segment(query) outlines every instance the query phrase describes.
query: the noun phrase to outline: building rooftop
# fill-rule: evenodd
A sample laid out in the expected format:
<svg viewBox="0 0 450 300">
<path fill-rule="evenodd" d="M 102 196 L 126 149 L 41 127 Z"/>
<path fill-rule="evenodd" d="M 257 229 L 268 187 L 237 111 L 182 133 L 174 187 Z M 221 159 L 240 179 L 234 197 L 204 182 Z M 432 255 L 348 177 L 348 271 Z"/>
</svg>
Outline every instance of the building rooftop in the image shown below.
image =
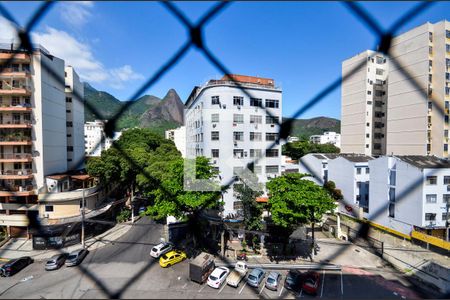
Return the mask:
<svg viewBox="0 0 450 300">
<path fill-rule="evenodd" d="M 397 158 L 420 169 L 431 168 L 450 168 L 450 161 L 446 159 L 441 158 L 434 156 L 422 156 L 418 155 L 404 156 L 395 155 Z"/>
<path fill-rule="evenodd" d="M 340 157 L 352 162 L 367 162 L 370 160 L 374 159 L 374 157 L 361 154 L 345 153 L 318 153 L 314 154 L 311 154 L 318 159 L 334 159 Z"/>
</svg>

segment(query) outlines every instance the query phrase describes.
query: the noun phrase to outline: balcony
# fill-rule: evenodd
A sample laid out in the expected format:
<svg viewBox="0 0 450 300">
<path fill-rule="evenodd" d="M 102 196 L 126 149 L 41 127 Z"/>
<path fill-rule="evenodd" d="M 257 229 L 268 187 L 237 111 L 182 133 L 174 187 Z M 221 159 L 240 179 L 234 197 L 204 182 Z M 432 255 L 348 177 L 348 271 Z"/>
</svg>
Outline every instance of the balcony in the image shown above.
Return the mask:
<svg viewBox="0 0 450 300">
<path fill-rule="evenodd" d="M 36 193 L 34 187 L 31 185 L 22 186 L 12 185 L 13 186 L 0 187 L 0 197 L 3 196 L 26 196 L 35 195 Z"/>
<path fill-rule="evenodd" d="M 31 77 L 31 73 L 30 70 L 25 69 L 19 70 L 21 69 L 5 68 L 0 68 L 0 77 L 4 77 L 11 78 L 11 77 L 16 78 L 24 78 Z"/>
<path fill-rule="evenodd" d="M 32 160 L 32 155 L 30 154 L 0 154 L 0 162 L 31 162 Z"/>
<path fill-rule="evenodd" d="M 24 169 L 20 170 L 9 170 L 1 171 L 0 174 L 0 179 L 11 179 L 15 180 L 26 179 L 31 179 L 33 178 L 33 174 L 31 169 Z"/>
<path fill-rule="evenodd" d="M 15 95 L 30 96 L 31 94 L 31 90 L 29 86 L 10 87 L 9 86 L 7 87 L 4 86 L 0 88 L 0 95 Z"/>
<path fill-rule="evenodd" d="M 30 62 L 30 55 L 25 53 L 0 53 L 0 60 L 9 60 L 25 62 Z"/>
<path fill-rule="evenodd" d="M 14 105 L 6 103 L 2 103 L 4 104 L 0 105 L 0 112 L 31 112 L 32 110 L 31 104 L 27 103 L 25 103 Z"/>
<path fill-rule="evenodd" d="M 32 122 L 29 120 L 25 120 L 21 119 L 23 120 L 15 120 L 5 121 L 7 120 L 0 121 L 0 129 L 3 128 L 11 128 L 15 129 L 26 128 L 31 128 L 32 126 Z"/>
<path fill-rule="evenodd" d="M 0 214 L 0 224 L 4 226 L 28 226 L 29 222 L 27 215 L 23 214 L 11 214 L 13 215 Z"/>
<path fill-rule="evenodd" d="M 32 140 L 30 136 L 0 136 L 0 146 L 17 145 L 32 145 Z"/>
</svg>

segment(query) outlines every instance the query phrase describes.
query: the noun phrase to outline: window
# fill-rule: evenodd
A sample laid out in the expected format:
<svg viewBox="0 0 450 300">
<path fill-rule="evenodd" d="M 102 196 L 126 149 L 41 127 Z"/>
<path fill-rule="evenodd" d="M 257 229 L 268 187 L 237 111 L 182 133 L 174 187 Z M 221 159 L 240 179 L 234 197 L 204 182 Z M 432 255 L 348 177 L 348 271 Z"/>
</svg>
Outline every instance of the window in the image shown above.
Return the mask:
<svg viewBox="0 0 450 300">
<path fill-rule="evenodd" d="M 437 195 L 435 194 L 427 194 L 426 197 L 426 203 L 436 203 L 437 201 Z"/>
<path fill-rule="evenodd" d="M 385 104 L 384 103 L 383 101 L 375 101 L 375 107 L 381 107 Z"/>
<path fill-rule="evenodd" d="M 380 97 L 384 95 L 386 93 L 384 91 L 380 90 L 375 90 L 375 96 Z"/>
<path fill-rule="evenodd" d="M 67 146 L 67 151 L 72 152 L 73 152 L 73 146 Z"/>
<path fill-rule="evenodd" d="M 244 115 L 242 114 L 234 114 L 233 117 L 233 123 L 240 123 L 240 124 L 244 123 Z"/>
<path fill-rule="evenodd" d="M 22 64 L 22 71 L 29 72 L 30 70 L 30 65 L 28 64 Z"/>
<path fill-rule="evenodd" d="M 365 168 L 365 173 L 367 174 L 371 174 L 369 173 L 370 171 L 368 167 Z"/>
<path fill-rule="evenodd" d="M 244 150 L 242 149 L 235 149 L 234 148 L 233 153 L 234 158 L 243 158 L 244 156 Z"/>
<path fill-rule="evenodd" d="M 250 123 L 253 124 L 262 124 L 262 116 L 258 115 L 250 115 Z"/>
<path fill-rule="evenodd" d="M 433 52 L 433 47 L 431 46 L 429 46 L 429 54 L 432 54 Z"/>
<path fill-rule="evenodd" d="M 450 30 L 446 30 L 446 38 L 450 38 Z"/>
<path fill-rule="evenodd" d="M 236 141 L 243 141 L 244 139 L 244 133 L 242 132 L 233 132 L 233 140 Z"/>
<path fill-rule="evenodd" d="M 211 140 L 214 141 L 218 141 L 219 139 L 219 132 L 217 131 L 212 131 L 211 134 Z"/>
<path fill-rule="evenodd" d="M 233 96 L 233 105 L 239 106 L 243 106 L 244 105 L 244 101 L 243 97 L 239 96 Z"/>
<path fill-rule="evenodd" d="M 262 99 L 260 98 L 250 98 L 250 106 L 258 107 L 262 107 Z"/>
<path fill-rule="evenodd" d="M 71 110 L 66 110 L 66 113 L 71 113 Z"/>
<path fill-rule="evenodd" d="M 372 101 L 367 101 L 367 105 L 372 105 Z"/>
<path fill-rule="evenodd" d="M 379 56 L 376 56 L 376 63 L 379 64 L 383 64 L 384 62 L 384 58 Z"/>
<path fill-rule="evenodd" d="M 450 221 L 450 211 L 448 214 L 445 212 L 443 213 L 442 214 L 442 221 Z"/>
<path fill-rule="evenodd" d="M 389 217 L 394 218 L 395 216 L 395 204 L 393 203 L 389 203 L 388 211 Z"/>
<path fill-rule="evenodd" d="M 361 174 L 361 168 L 357 167 L 359 168 L 356 168 L 356 172 L 357 174 Z"/>
<path fill-rule="evenodd" d="M 253 171 L 255 174 L 261 174 L 262 172 L 262 166 L 254 166 Z"/>
<path fill-rule="evenodd" d="M 53 212 L 54 210 L 54 209 L 53 205 L 45 205 L 45 212 Z"/>
<path fill-rule="evenodd" d="M 367 94 L 370 95 L 373 93 L 371 91 L 367 91 Z"/>
<path fill-rule="evenodd" d="M 444 144 L 444 152 L 448 152 L 448 144 Z"/>
<path fill-rule="evenodd" d="M 268 108 L 279 108 L 279 100 L 270 99 L 266 99 L 265 102 L 265 106 Z"/>
<path fill-rule="evenodd" d="M 436 219 L 436 214 L 434 213 L 425 213 L 425 221 L 435 221 Z"/>
<path fill-rule="evenodd" d="M 262 139 L 262 133 L 258 132 L 250 132 L 250 141 L 261 141 Z"/>
<path fill-rule="evenodd" d="M 278 173 L 279 169 L 279 166 L 277 165 L 267 165 L 266 168 L 266 173 L 269 174 Z"/>
<path fill-rule="evenodd" d="M 277 138 L 277 133 L 266 133 L 266 141 L 275 141 Z"/>
<path fill-rule="evenodd" d="M 427 176 L 426 179 L 426 184 L 429 185 L 436 185 L 437 183 L 437 176 Z"/>
<path fill-rule="evenodd" d="M 212 149 L 211 152 L 212 157 L 214 158 L 218 158 L 219 156 L 219 149 Z"/>
<path fill-rule="evenodd" d="M 262 150 L 260 149 L 250 149 L 250 157 L 253 158 L 261 158 L 262 156 Z"/>
<path fill-rule="evenodd" d="M 73 127 L 73 122 L 69 121 L 66 122 L 66 127 Z"/>
<path fill-rule="evenodd" d="M 450 205 L 450 194 L 443 194 L 443 203 L 449 203 Z"/>
<path fill-rule="evenodd" d="M 384 70 L 382 69 L 377 68 L 376 71 L 376 75 L 383 75 L 384 74 Z"/>
<path fill-rule="evenodd" d="M 396 184 L 396 171 L 395 169 L 391 169 L 389 172 L 389 184 L 395 186 Z"/>
<path fill-rule="evenodd" d="M 278 157 L 279 153 L 279 150 L 277 149 L 266 149 L 266 157 Z"/>
<path fill-rule="evenodd" d="M 428 79 L 431 84 L 432 82 L 432 74 L 429 74 Z"/>
<path fill-rule="evenodd" d="M 446 44 L 446 52 L 450 52 L 450 44 Z"/>
<path fill-rule="evenodd" d="M 444 129 L 444 137 L 448 138 L 449 137 L 448 133 L 450 132 L 446 129 L 445 131 Z"/>
<path fill-rule="evenodd" d="M 214 123 L 218 123 L 219 121 L 219 114 L 211 114 L 211 122 Z"/>
<path fill-rule="evenodd" d="M 370 127 L 370 123 L 366 123 L 366 127 Z"/>
<path fill-rule="evenodd" d="M 238 175 L 242 174 L 242 173 L 244 169 L 243 167 L 233 167 L 233 173 L 234 175 Z"/>
<path fill-rule="evenodd" d="M 220 100 L 219 96 L 211 96 L 211 104 L 214 105 L 220 104 Z"/>
<path fill-rule="evenodd" d="M 242 201 L 234 201 L 233 204 L 233 209 L 235 210 L 239 210 L 243 209 L 243 205 Z"/>
<path fill-rule="evenodd" d="M 12 106 L 18 106 L 20 103 L 20 98 L 16 96 L 13 96 L 12 99 Z"/>
<path fill-rule="evenodd" d="M 278 117 L 275 117 L 267 115 L 266 118 L 266 124 L 277 124 L 279 119 Z"/>
<path fill-rule="evenodd" d="M 66 103 L 71 103 L 72 102 L 72 98 L 70 97 L 66 97 Z"/>
</svg>

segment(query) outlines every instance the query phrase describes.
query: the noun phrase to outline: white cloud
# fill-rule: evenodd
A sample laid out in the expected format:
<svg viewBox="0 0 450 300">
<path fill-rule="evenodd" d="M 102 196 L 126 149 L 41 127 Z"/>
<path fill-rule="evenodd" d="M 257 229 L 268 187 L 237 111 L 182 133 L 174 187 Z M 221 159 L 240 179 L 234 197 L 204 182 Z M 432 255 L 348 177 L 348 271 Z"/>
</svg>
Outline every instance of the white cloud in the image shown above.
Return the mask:
<svg viewBox="0 0 450 300">
<path fill-rule="evenodd" d="M 125 65 L 120 67 L 108 69 L 103 65 L 99 59 L 95 57 L 93 51 L 89 45 L 78 40 L 67 32 L 50 27 L 46 27 L 44 31 L 40 32 L 33 32 L 31 36 L 34 43 L 42 44 L 52 55 L 64 59 L 67 65 L 72 65 L 80 76 L 82 80 L 94 83 L 102 83 L 116 89 L 120 89 L 124 87 L 126 82 L 144 79 L 143 75 L 135 72 L 130 65 Z M 14 27 L 9 21 L 0 16 L 0 42 L 11 42 L 14 38 L 17 42 L 17 38 Z"/>
<path fill-rule="evenodd" d="M 67 24 L 76 27 L 80 27 L 87 23 L 91 16 L 92 16 L 91 9 L 95 4 L 91 1 L 73 1 L 69 2 L 59 2 L 60 12 L 60 16 L 63 21 Z"/>
</svg>

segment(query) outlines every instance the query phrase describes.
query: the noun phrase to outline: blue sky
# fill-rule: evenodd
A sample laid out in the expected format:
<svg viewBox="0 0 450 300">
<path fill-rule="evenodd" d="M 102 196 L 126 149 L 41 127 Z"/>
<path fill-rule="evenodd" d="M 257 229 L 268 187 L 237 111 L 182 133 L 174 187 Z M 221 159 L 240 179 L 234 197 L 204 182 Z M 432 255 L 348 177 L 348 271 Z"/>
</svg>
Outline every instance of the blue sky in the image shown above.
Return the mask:
<svg viewBox="0 0 450 300">
<path fill-rule="evenodd" d="M 272 78 L 283 88 L 283 116 L 289 116 L 341 74 L 341 61 L 367 49 L 373 48 L 376 43 L 374 35 L 345 8 L 344 4 L 335 2 L 232 2 L 205 27 L 204 36 L 208 47 L 231 72 L 238 74 L 252 75 Z M 56 55 L 65 59 L 76 68 L 79 74 L 97 89 L 107 91 L 122 100 L 126 100 L 189 38 L 182 24 L 167 11 L 160 2 L 90 2 L 76 3 L 60 2 L 55 4 L 35 29 L 32 37 Z M 175 88 L 184 102 L 194 86 L 203 84 L 209 79 L 221 77 L 221 72 L 208 62 L 194 47 L 187 55 L 168 73 L 145 93 L 163 97 L 169 88 Z M 360 4 L 374 15 L 381 25 L 387 28 L 418 2 L 364 2 Z M 450 19 L 450 2 L 437 2 L 421 14 L 407 23 L 399 32 L 405 31 L 428 21 L 433 23 L 445 19 Z M 300 117 L 307 118 L 318 116 L 340 117 L 340 88 L 336 90 Z M 40 2 L 1 2 L 20 23 L 24 24 Z M 191 21 L 197 20 L 216 2 L 175 2 Z M 0 20 L 0 42 L 10 39 L 5 20 Z"/>
</svg>

